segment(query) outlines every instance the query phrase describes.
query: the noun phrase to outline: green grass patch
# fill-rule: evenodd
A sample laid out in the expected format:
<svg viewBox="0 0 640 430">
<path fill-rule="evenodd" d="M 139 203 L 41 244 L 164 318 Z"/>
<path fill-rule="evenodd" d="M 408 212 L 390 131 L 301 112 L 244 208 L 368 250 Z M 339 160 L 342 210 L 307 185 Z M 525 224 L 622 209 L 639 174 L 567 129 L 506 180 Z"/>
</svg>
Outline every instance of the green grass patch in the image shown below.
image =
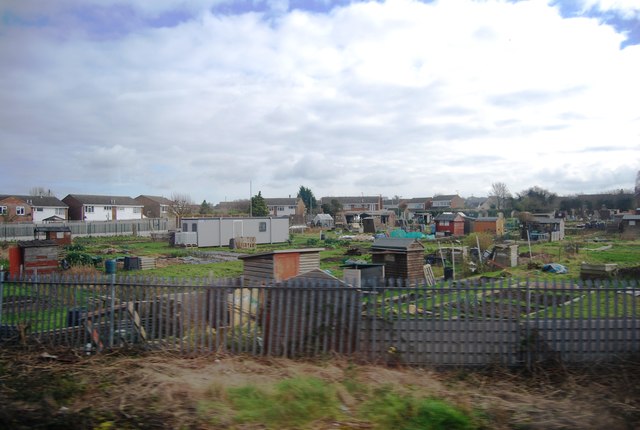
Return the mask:
<svg viewBox="0 0 640 430">
<path fill-rule="evenodd" d="M 131 273 L 139 274 L 144 276 L 189 278 L 187 277 L 203 277 L 226 278 L 235 278 L 241 276 L 243 269 L 243 264 L 240 260 L 227 262 L 200 264 L 178 264 L 156 269 L 141 271 L 132 271 Z"/>
<path fill-rule="evenodd" d="M 364 403 L 360 408 L 359 412 L 362 417 L 374 424 L 376 429 L 419 430 L 470 430 L 478 428 L 470 414 L 455 406 L 443 400 L 434 398 L 417 398 L 410 395 L 397 393 L 386 387 L 382 387 L 374 391 L 372 399 Z"/>
<path fill-rule="evenodd" d="M 277 384 L 271 392 L 252 385 L 227 389 L 227 397 L 235 410 L 235 421 L 242 423 L 253 423 L 262 424 L 269 428 L 302 428 L 317 420 L 332 419 L 339 414 L 338 402 L 334 387 L 317 378 L 307 377 L 300 377 L 285 380 Z"/>
</svg>

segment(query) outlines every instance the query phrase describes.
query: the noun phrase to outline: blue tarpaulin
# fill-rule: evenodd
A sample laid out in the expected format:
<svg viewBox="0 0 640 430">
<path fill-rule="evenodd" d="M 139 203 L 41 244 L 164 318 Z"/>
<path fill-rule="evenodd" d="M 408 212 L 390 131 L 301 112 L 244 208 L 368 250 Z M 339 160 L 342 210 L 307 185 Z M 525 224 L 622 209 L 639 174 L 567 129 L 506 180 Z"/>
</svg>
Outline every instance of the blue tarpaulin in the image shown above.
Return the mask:
<svg viewBox="0 0 640 430">
<path fill-rule="evenodd" d="M 551 264 L 546 264 L 542 267 L 542 271 L 551 273 L 562 274 L 568 273 L 568 269 L 564 266 L 560 264 L 556 263 L 549 263 Z"/>
</svg>

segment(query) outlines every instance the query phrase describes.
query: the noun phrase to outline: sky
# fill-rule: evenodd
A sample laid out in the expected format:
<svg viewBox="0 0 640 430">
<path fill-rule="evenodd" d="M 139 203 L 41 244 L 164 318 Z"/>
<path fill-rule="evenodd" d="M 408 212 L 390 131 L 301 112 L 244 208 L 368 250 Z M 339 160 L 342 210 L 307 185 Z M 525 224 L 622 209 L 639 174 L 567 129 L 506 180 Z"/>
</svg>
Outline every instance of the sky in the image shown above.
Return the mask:
<svg viewBox="0 0 640 430">
<path fill-rule="evenodd" d="M 450 194 L 487 197 L 494 182 L 504 183 L 514 195 L 535 185 L 560 195 L 633 189 L 640 162 L 640 0 L 503 1 L 491 0 L 414 1 L 244 0 L 6 0 L 0 3 L 0 165 L 2 194 L 26 194 L 36 186 L 52 190 L 60 199 L 69 194 L 189 196 L 197 203 L 245 199 L 260 192 L 266 198 L 295 196 L 301 185 L 310 188 L 316 197 L 375 195 L 406 198 Z"/>
</svg>

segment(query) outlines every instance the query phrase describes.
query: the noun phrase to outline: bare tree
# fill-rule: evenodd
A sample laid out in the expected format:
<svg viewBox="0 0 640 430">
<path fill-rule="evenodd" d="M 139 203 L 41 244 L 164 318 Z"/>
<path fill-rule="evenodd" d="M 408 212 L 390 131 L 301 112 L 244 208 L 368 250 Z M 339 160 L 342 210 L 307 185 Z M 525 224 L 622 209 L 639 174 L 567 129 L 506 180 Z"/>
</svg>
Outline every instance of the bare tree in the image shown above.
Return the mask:
<svg viewBox="0 0 640 430">
<path fill-rule="evenodd" d="M 511 195 L 506 184 L 502 182 L 496 182 L 491 184 L 491 191 L 489 195 L 495 197 L 496 203 L 496 209 L 501 210 L 506 208 L 507 202 L 511 197 Z"/>
<path fill-rule="evenodd" d="M 173 193 L 171 197 L 171 201 L 170 208 L 171 212 L 176 216 L 176 220 L 177 226 L 180 226 L 182 218 L 189 215 L 193 212 L 193 201 L 190 195 L 181 193 Z"/>
<path fill-rule="evenodd" d="M 43 196 L 50 197 L 54 195 L 50 189 L 46 189 L 43 187 L 39 186 L 37 187 L 32 187 L 29 191 L 29 195 L 32 196 Z"/>
</svg>

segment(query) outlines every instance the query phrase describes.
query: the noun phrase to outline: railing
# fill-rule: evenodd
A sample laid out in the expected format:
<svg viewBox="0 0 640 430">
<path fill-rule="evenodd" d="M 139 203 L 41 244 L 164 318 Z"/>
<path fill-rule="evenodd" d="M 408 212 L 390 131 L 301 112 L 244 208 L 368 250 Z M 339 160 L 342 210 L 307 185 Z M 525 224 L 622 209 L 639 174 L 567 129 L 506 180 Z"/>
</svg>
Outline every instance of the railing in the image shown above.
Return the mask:
<svg viewBox="0 0 640 430">
<path fill-rule="evenodd" d="M 605 283 L 542 283 L 535 281 L 507 281 L 491 283 L 442 283 L 433 287 L 393 283 L 357 289 L 338 282 L 324 283 L 319 281 L 272 283 L 256 286 L 243 284 L 241 280 L 199 279 L 156 279 L 113 276 L 91 278 L 57 277 L 6 280 L 0 283 L 0 344 L 37 342 L 47 345 L 80 348 L 90 353 L 128 345 L 193 354 L 220 352 L 292 357 L 340 354 L 371 362 L 401 363 L 414 365 L 521 366 L 551 360 L 571 364 L 607 360 L 622 355 L 640 353 L 640 289 L 635 282 Z"/>
<path fill-rule="evenodd" d="M 38 226 L 66 226 L 70 228 L 71 232 L 74 237 L 83 236 L 105 236 L 128 235 L 148 235 L 152 232 L 167 231 L 169 227 L 169 220 L 164 218 L 146 218 L 138 220 L 102 221 L 68 221 L 60 223 L 51 224 L 35 223 L 19 224 L 5 223 L 0 223 L 0 241 L 30 240 L 34 238 L 34 228 Z"/>
</svg>

